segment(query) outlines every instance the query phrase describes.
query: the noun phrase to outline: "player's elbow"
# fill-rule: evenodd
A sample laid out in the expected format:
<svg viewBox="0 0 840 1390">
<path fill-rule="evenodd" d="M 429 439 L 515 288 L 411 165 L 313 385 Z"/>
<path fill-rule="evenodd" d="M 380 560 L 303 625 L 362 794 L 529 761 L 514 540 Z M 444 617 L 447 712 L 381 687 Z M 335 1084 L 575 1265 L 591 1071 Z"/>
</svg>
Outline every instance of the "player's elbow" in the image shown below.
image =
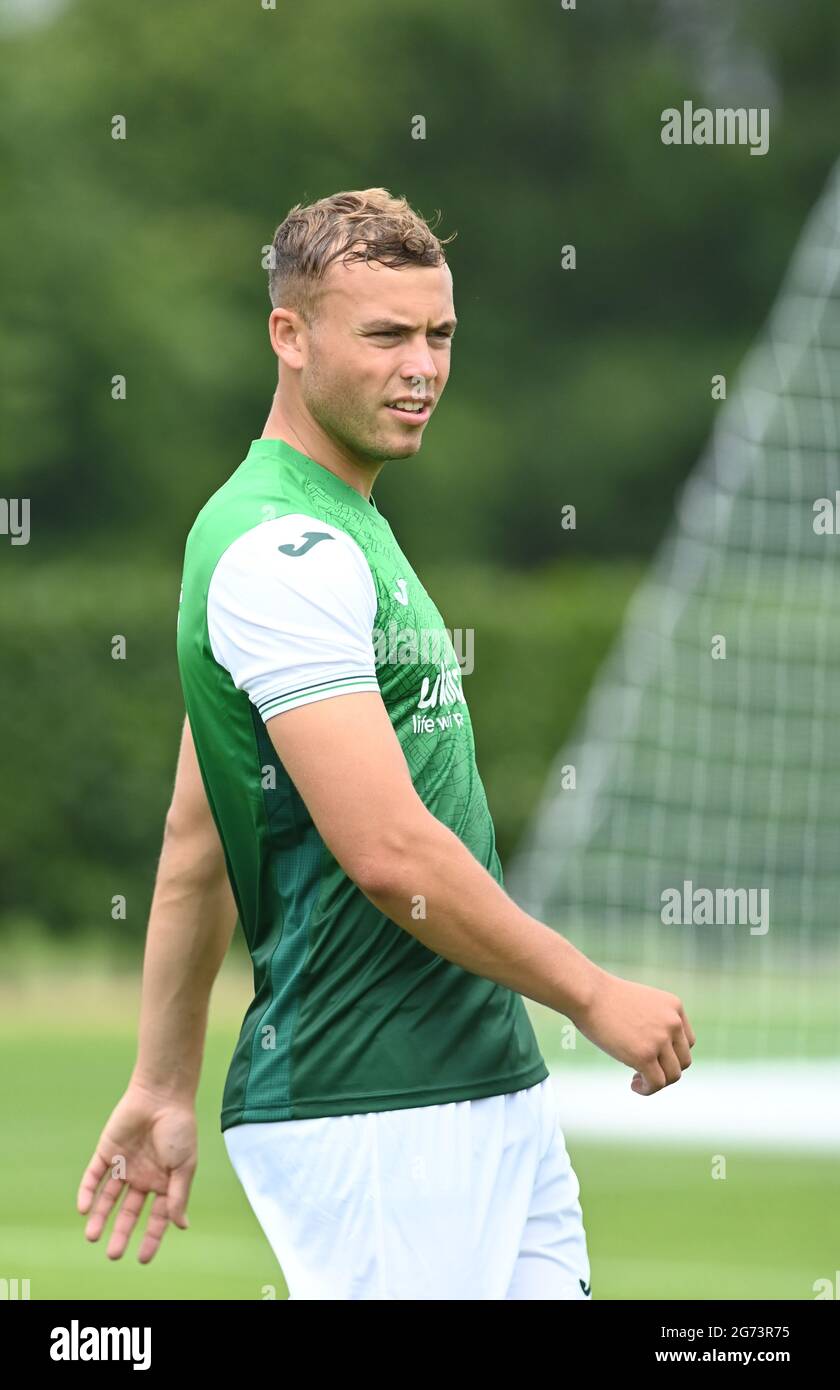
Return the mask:
<svg viewBox="0 0 840 1390">
<path fill-rule="evenodd" d="M 425 810 L 421 817 L 397 818 L 368 841 L 357 846 L 347 869 L 350 876 L 361 890 L 372 900 L 389 899 L 410 892 L 413 867 L 422 858 L 423 846 L 431 837 L 436 821 Z"/>
<path fill-rule="evenodd" d="M 164 824 L 163 845 L 163 859 L 168 871 L 198 882 L 210 882 L 220 879 L 226 872 L 224 853 L 215 825 L 209 815 L 195 815 L 189 808 L 172 804 L 167 813 Z"/>
</svg>

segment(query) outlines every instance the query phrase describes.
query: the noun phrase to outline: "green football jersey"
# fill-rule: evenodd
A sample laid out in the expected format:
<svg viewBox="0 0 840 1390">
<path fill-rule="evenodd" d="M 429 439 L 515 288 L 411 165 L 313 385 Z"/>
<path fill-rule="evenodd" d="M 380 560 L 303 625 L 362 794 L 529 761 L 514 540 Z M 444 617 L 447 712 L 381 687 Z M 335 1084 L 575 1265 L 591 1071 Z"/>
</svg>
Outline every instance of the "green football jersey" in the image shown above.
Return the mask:
<svg viewBox="0 0 840 1390">
<path fill-rule="evenodd" d="M 548 1076 L 522 997 L 437 955 L 378 909 L 340 867 L 277 755 L 265 723 L 293 707 L 355 691 L 379 692 L 403 751 L 415 789 L 430 813 L 447 826 L 500 884 L 503 880 L 487 798 L 476 767 L 473 734 L 455 649 L 441 617 L 376 506 L 324 467 L 278 439 L 261 439 L 199 513 L 186 542 L 177 637 L 179 671 L 196 752 L 253 965 L 254 998 L 245 1016 L 225 1085 L 220 1126 L 386 1110 L 490 1096 L 529 1087 Z"/>
</svg>

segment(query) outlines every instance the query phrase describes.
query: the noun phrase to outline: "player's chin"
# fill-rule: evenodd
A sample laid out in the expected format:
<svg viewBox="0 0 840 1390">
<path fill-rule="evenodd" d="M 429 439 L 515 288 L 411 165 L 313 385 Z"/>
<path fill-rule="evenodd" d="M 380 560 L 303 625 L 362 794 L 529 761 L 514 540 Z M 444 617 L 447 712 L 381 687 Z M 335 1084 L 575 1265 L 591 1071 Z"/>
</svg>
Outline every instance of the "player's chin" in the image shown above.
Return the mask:
<svg viewBox="0 0 840 1390">
<path fill-rule="evenodd" d="M 401 442 L 389 442 L 387 447 L 388 459 L 394 459 L 407 458 L 412 457 L 420 451 L 422 442 L 419 438 L 414 440 Z"/>
<path fill-rule="evenodd" d="M 387 444 L 392 458 L 414 455 L 421 448 L 425 426 L 416 426 L 408 430 L 397 423 L 394 428 L 388 431 Z"/>
</svg>

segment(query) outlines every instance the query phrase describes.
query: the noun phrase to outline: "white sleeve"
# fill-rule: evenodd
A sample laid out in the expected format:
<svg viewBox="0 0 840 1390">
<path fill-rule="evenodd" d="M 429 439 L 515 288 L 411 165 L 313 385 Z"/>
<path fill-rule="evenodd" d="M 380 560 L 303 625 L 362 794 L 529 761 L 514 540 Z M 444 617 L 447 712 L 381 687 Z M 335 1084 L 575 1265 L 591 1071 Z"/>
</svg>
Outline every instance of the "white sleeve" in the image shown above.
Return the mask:
<svg viewBox="0 0 840 1390">
<path fill-rule="evenodd" d="M 329 697 L 359 691 L 378 691 L 372 633 L 377 607 L 375 586 L 367 559 L 358 544 L 343 530 L 310 516 L 295 513 L 263 522 L 236 539 L 221 556 L 209 584 L 207 606 L 208 633 L 213 656 L 230 674 L 237 689 L 245 690 L 264 720 L 289 709 Z"/>
</svg>

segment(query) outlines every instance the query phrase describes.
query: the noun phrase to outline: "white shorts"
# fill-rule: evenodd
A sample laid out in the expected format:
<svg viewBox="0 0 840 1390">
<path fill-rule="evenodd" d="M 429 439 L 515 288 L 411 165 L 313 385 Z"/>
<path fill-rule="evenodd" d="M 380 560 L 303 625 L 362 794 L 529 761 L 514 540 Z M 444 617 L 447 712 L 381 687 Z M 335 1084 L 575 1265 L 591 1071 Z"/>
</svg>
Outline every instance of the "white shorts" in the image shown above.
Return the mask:
<svg viewBox="0 0 840 1390">
<path fill-rule="evenodd" d="M 534 1086 L 504 1095 L 388 1111 L 233 1126 L 223 1132 L 229 1157 L 284 1273 L 290 1298 L 307 1300 L 384 1299 L 394 1300 L 589 1299 L 590 1271 L 577 1179 L 565 1147 L 553 1081 L 548 1077 Z"/>
</svg>

